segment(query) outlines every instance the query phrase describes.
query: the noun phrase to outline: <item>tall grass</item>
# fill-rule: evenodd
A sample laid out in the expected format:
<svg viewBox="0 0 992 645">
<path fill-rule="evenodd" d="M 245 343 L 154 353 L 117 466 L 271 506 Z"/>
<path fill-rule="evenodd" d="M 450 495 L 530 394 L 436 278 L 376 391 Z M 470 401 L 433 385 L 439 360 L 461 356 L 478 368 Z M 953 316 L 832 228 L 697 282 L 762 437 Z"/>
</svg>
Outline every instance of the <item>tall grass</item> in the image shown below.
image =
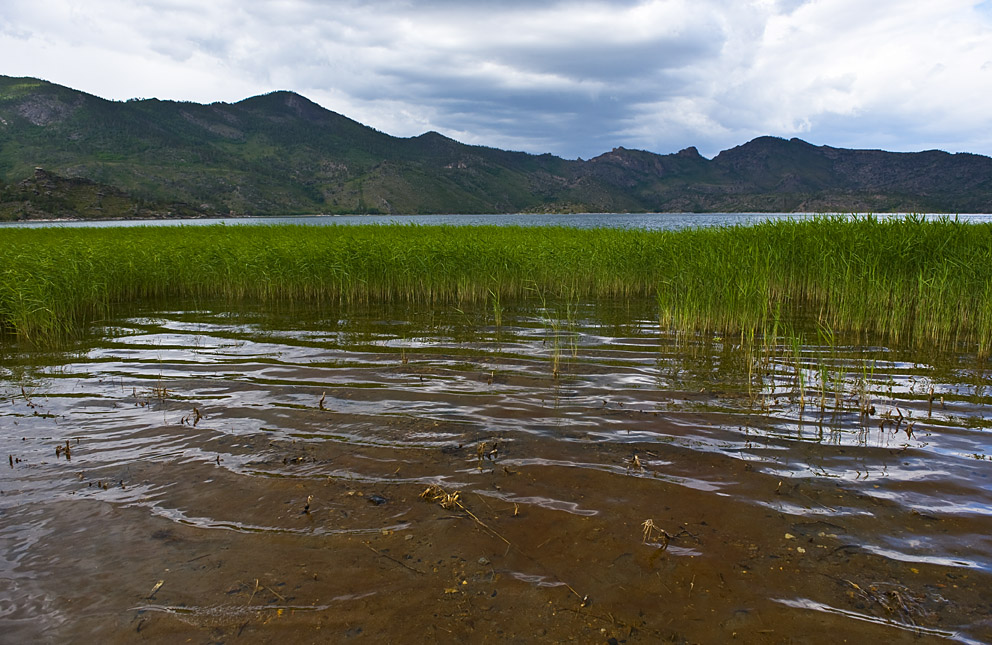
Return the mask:
<svg viewBox="0 0 992 645">
<path fill-rule="evenodd" d="M 992 345 L 992 226 L 948 220 L 864 218 L 766 222 L 758 225 L 666 231 L 582 230 L 558 227 L 332 226 L 248 226 L 0 229 L 0 328 L 44 345 L 73 336 L 87 321 L 108 315 L 114 307 L 142 300 L 228 299 L 232 302 L 350 303 L 376 301 L 439 303 L 504 302 L 538 292 L 554 297 L 591 299 L 656 296 L 663 327 L 687 331 L 766 331 L 782 316 L 810 316 L 833 329 L 884 335 L 896 342 L 935 343 L 975 342 L 985 354 Z"/>
<path fill-rule="evenodd" d="M 679 246 L 678 268 L 658 291 L 663 321 L 677 328 L 725 330 L 765 328 L 773 324 L 777 307 L 795 316 L 810 317 L 821 326 L 840 331 L 860 333 L 864 337 L 883 337 L 891 342 L 951 346 L 959 342 L 976 343 L 981 353 L 988 354 L 992 333 L 992 224 L 966 224 L 946 218 L 930 222 L 918 217 L 882 220 L 871 217 L 847 219 L 836 217 L 797 222 L 769 222 L 757 226 L 686 231 L 686 244 Z"/>
</svg>

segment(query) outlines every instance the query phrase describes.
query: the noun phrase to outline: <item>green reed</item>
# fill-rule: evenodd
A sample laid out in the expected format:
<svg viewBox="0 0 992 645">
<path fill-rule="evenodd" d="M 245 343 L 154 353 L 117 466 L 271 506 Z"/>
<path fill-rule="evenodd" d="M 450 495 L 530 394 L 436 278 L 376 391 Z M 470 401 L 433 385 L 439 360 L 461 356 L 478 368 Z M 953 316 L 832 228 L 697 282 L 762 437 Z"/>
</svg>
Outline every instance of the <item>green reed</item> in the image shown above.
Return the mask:
<svg viewBox="0 0 992 645">
<path fill-rule="evenodd" d="M 868 217 L 851 219 L 828 217 L 805 221 L 769 222 L 753 226 L 685 231 L 685 243 L 678 246 L 674 270 L 658 291 L 663 324 L 682 329 L 725 331 L 752 328 L 765 329 L 775 324 L 777 310 L 832 329 L 900 343 L 949 347 L 959 343 L 976 343 L 980 352 L 987 355 L 992 336 L 992 224 L 966 224 L 950 219 L 926 221 L 919 217 L 885 220 Z"/>
<path fill-rule="evenodd" d="M 583 230 L 560 227 L 470 227 L 391 225 L 318 227 L 294 225 L 242 226 L 0 229 L 0 328 L 39 343 L 54 343 L 78 333 L 85 323 L 111 314 L 114 308 L 142 301 L 216 299 L 239 301 L 341 304 L 384 301 L 430 303 L 503 303 L 539 292 L 550 298 L 583 299 L 657 297 L 662 327 L 689 332 L 766 333 L 781 317 L 811 319 L 834 330 L 884 336 L 892 341 L 947 346 L 960 342 L 975 343 L 984 354 L 992 345 L 992 226 L 943 220 L 826 217 L 805 221 L 777 221 L 755 225 L 673 231 Z"/>
</svg>

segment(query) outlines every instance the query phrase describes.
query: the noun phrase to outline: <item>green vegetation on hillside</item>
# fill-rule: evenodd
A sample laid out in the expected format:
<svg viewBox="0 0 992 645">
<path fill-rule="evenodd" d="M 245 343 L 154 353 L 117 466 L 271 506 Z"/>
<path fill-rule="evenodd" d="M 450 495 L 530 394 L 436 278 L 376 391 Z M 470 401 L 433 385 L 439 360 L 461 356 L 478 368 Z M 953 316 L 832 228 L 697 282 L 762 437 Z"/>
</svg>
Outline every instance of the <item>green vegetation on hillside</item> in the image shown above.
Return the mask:
<svg viewBox="0 0 992 645">
<path fill-rule="evenodd" d="M 166 204 L 137 199 L 113 187 L 80 178 L 68 178 L 55 175 L 39 168 L 35 170 L 34 176 L 16 184 L 0 185 L 0 221 L 36 220 L 41 219 L 131 219 L 192 218 L 218 215 L 186 204 Z"/>
<path fill-rule="evenodd" d="M 584 162 L 462 144 L 433 132 L 410 138 L 395 138 L 323 108 L 292 92 L 275 92 L 234 103 L 201 104 L 150 99 L 114 102 L 39 80 L 0 76 L 0 182 L 16 184 L 30 177 L 38 165 L 55 175 L 86 179 L 118 189 L 139 201 L 166 204 L 182 203 L 203 212 L 262 215 L 372 213 L 617 212 L 639 211 L 992 212 L 992 158 L 930 151 L 906 154 L 812 146 L 802 141 L 761 137 L 706 160 L 693 148 L 666 155 L 618 148 Z"/>
<path fill-rule="evenodd" d="M 388 301 L 451 304 L 532 297 L 597 299 L 656 296 L 662 328 L 686 331 L 715 330 L 730 334 L 764 332 L 791 318 L 812 316 L 826 327 L 919 344 L 973 343 L 984 354 L 992 347 L 992 225 L 971 225 L 955 221 L 893 220 L 824 218 L 810 221 L 767 222 L 760 225 L 674 231 L 580 230 L 566 228 L 381 226 L 339 227 L 282 226 L 66 229 L 0 229 L 0 327 L 37 343 L 55 343 L 78 333 L 85 324 L 132 302 L 164 299 L 186 303 L 201 299 L 335 305 L 355 302 Z"/>
</svg>

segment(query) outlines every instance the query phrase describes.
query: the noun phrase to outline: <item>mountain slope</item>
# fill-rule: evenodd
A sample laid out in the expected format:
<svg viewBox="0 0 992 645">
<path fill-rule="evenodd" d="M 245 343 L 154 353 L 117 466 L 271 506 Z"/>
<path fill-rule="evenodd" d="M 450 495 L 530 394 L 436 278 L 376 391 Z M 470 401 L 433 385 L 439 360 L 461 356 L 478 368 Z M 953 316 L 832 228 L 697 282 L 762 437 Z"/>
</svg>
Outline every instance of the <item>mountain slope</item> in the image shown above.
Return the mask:
<svg viewBox="0 0 992 645">
<path fill-rule="evenodd" d="M 394 213 L 556 211 L 791 211 L 796 210 L 875 211 L 992 212 L 992 158 L 939 152 L 903 153 L 818 147 L 802 141 L 762 137 L 707 160 L 692 148 L 668 155 L 618 148 L 586 162 L 466 145 L 432 132 L 410 138 L 391 137 L 324 108 L 295 93 L 279 91 L 233 103 L 200 104 L 149 99 L 114 102 L 36 79 L 0 77 L 0 181 L 9 185 L 0 194 L 26 196 L 10 187 L 32 177 L 39 166 L 54 176 L 89 179 L 127 194 L 138 204 L 184 204 L 203 213 L 258 214 L 390 212 Z"/>
</svg>

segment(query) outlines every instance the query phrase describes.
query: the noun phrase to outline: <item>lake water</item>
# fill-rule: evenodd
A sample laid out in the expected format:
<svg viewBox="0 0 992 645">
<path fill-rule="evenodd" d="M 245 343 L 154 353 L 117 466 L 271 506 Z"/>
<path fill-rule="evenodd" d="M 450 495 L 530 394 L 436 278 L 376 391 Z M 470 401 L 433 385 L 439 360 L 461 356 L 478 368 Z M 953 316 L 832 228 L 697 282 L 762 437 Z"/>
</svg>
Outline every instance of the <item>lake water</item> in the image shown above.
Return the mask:
<svg viewBox="0 0 992 645">
<path fill-rule="evenodd" d="M 580 228 L 625 228 L 649 230 L 673 229 L 703 226 L 725 226 L 739 224 L 750 224 L 768 220 L 787 219 L 809 219 L 823 215 L 810 213 L 654 213 L 620 214 L 587 213 L 573 214 L 397 215 L 310 216 L 288 217 L 152 220 L 53 222 L 0 222 L 0 226 L 29 227 L 63 226 L 68 227 L 139 226 L 196 226 L 216 224 L 235 225 L 294 224 L 321 226 L 330 225 L 407 224 L 432 225 L 506 225 L 529 226 L 566 226 Z M 967 222 L 992 222 L 992 214 L 962 214 L 951 216 Z M 902 218 L 907 214 L 879 214 L 878 218 Z M 928 214 L 921 216 L 932 219 L 950 216 Z"/>
<path fill-rule="evenodd" d="M 658 327 L 655 303 L 520 303 L 505 307 L 498 326 L 490 309 L 378 307 L 318 311 L 230 310 L 223 305 L 146 307 L 94 326 L 91 336 L 63 352 L 6 346 L 0 365 L 0 454 L 10 457 L 0 473 L 0 629 L 6 642 L 576 642 L 681 643 L 991 642 L 992 638 L 992 379 L 987 362 L 964 351 L 946 355 L 859 344 L 841 337 L 798 346 L 785 339 L 751 352 L 729 337 L 680 338 Z"/>
</svg>

